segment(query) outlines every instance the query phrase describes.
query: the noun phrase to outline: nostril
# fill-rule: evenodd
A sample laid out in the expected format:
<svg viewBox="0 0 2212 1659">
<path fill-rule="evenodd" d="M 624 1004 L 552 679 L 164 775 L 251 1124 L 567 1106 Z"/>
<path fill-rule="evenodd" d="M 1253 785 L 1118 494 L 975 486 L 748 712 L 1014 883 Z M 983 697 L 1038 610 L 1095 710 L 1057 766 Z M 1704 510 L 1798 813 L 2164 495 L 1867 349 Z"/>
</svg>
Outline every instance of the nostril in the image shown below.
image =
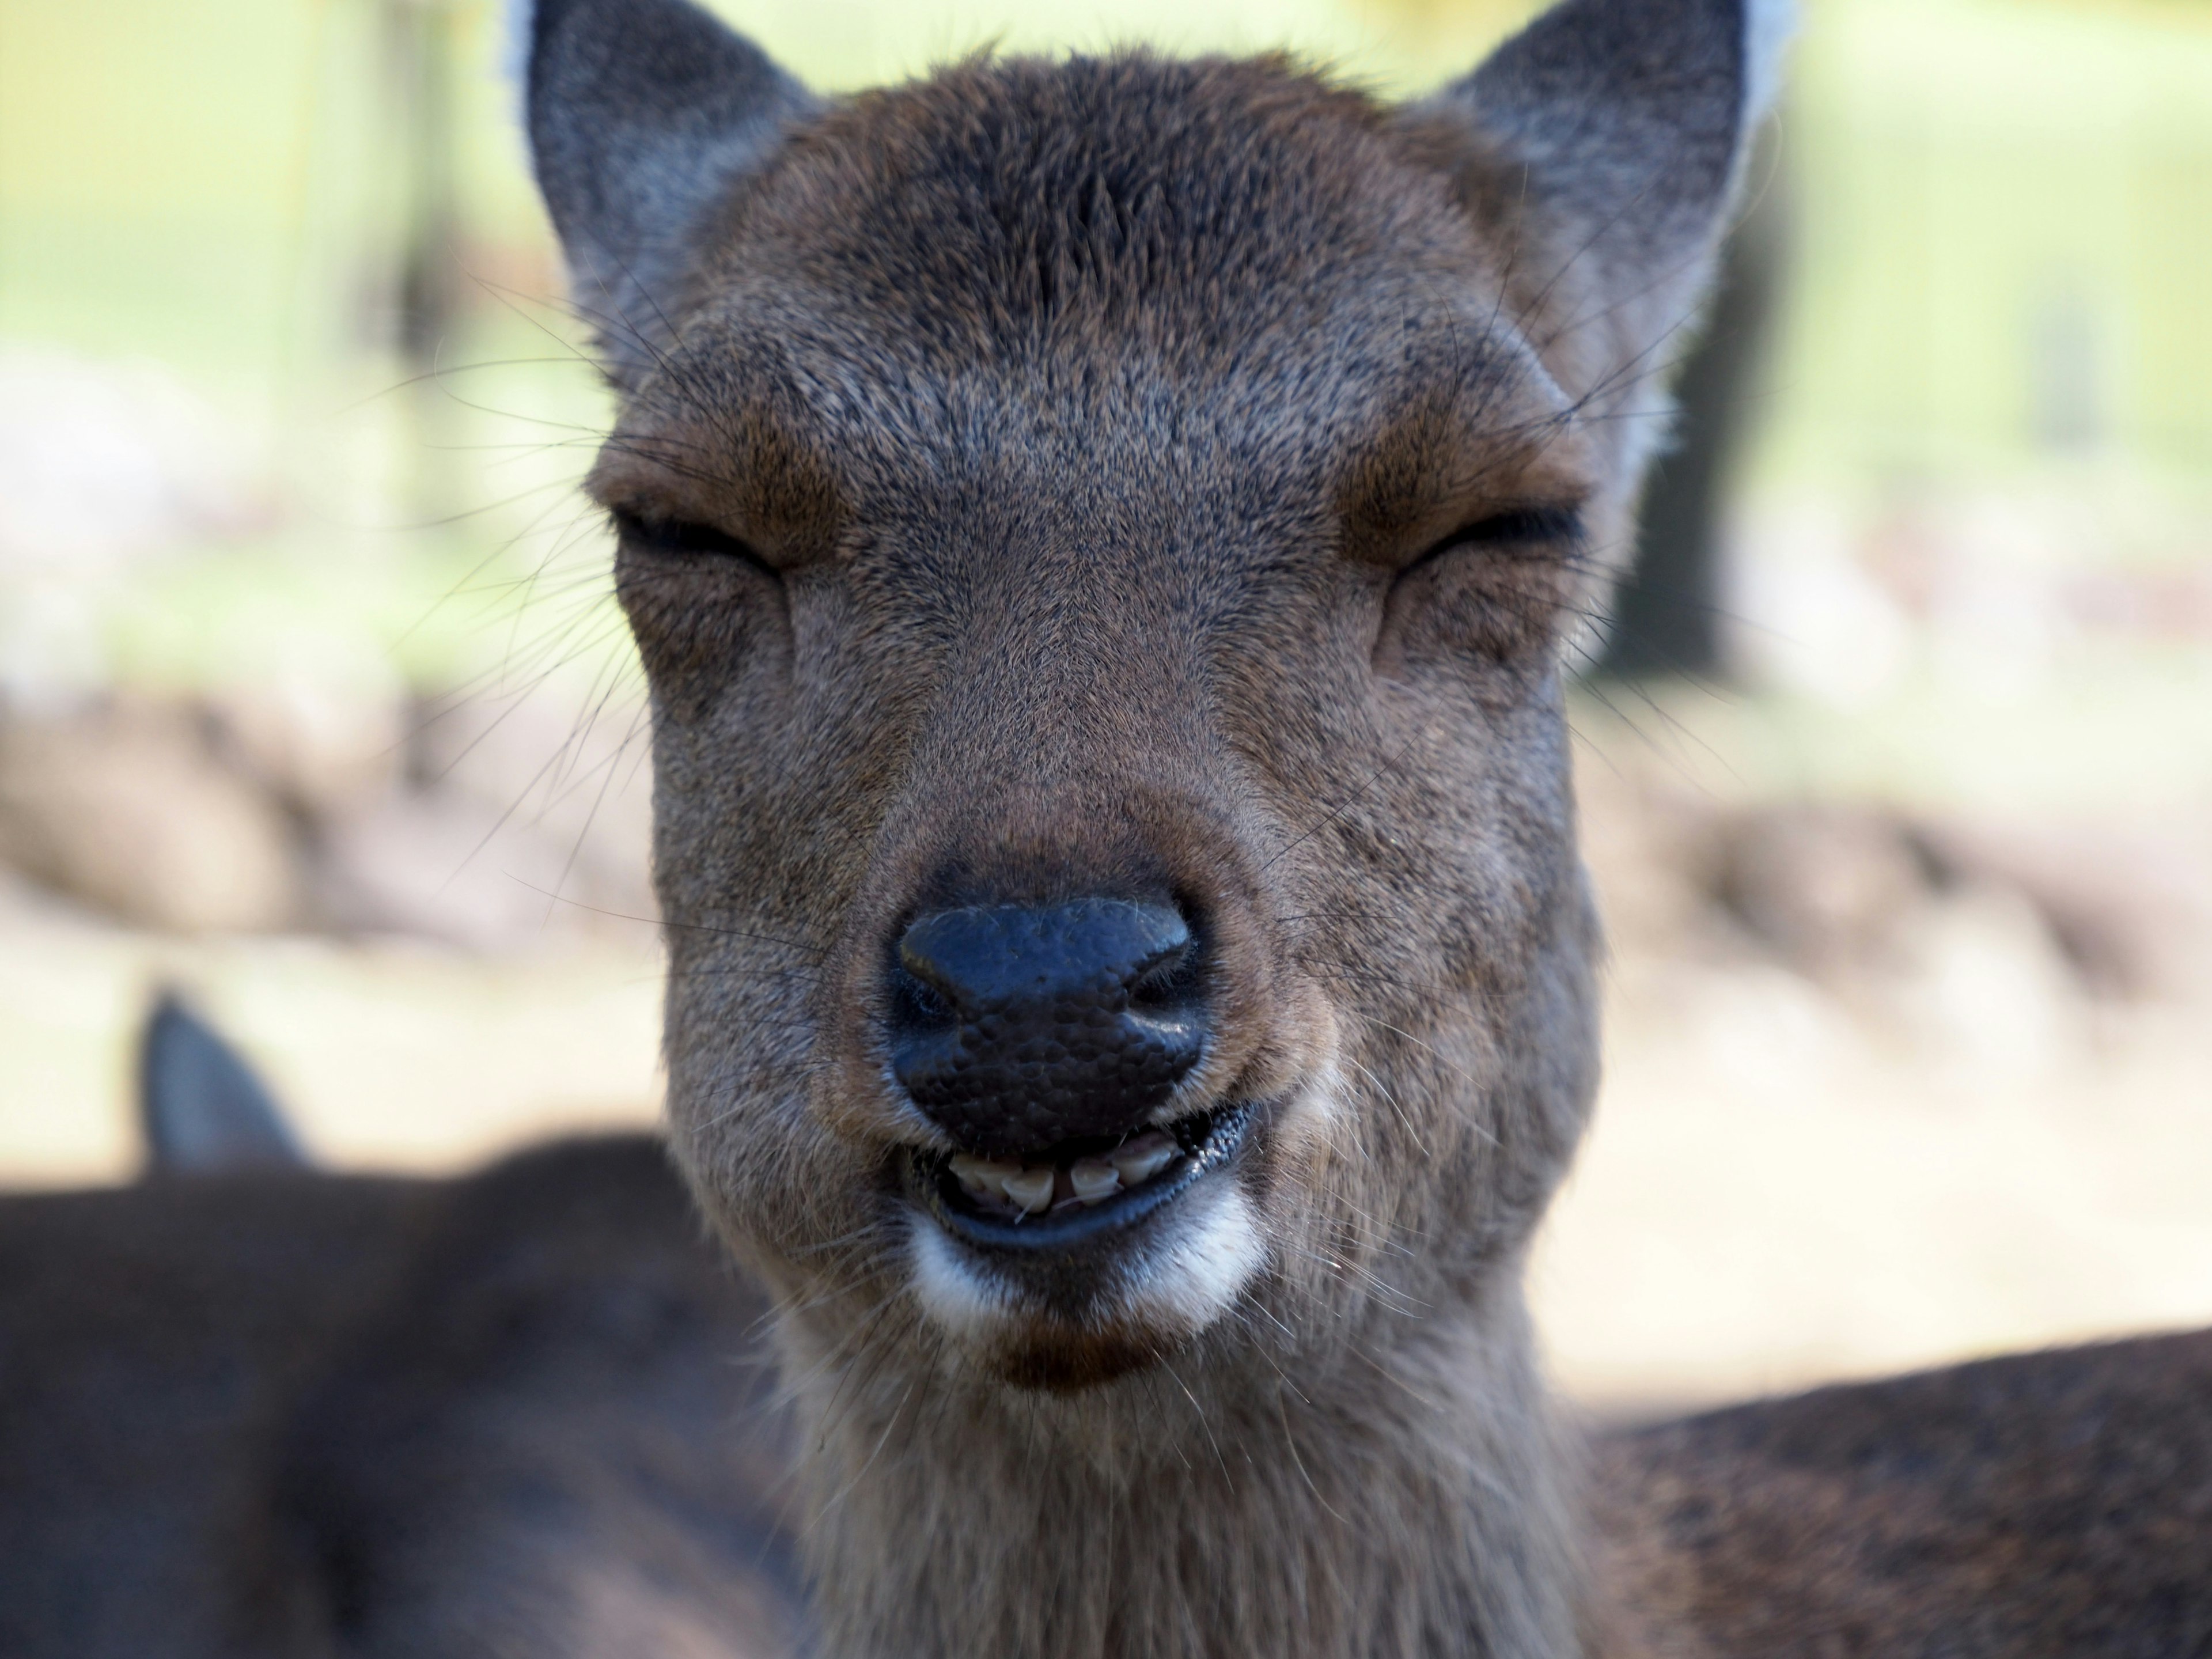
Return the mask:
<svg viewBox="0 0 2212 1659">
<path fill-rule="evenodd" d="M 1130 1006 L 1151 1012 L 1164 1012 L 1181 1008 L 1196 1000 L 1202 991 L 1202 951 L 1199 939 L 1188 935 L 1180 945 L 1163 952 L 1129 982 L 1128 994 Z"/>
<path fill-rule="evenodd" d="M 890 967 L 890 1022 L 896 1029 L 917 1031 L 940 1030 L 956 1023 L 956 1012 L 951 1002 L 927 981 L 908 969 L 903 962 L 895 960 Z"/>
</svg>

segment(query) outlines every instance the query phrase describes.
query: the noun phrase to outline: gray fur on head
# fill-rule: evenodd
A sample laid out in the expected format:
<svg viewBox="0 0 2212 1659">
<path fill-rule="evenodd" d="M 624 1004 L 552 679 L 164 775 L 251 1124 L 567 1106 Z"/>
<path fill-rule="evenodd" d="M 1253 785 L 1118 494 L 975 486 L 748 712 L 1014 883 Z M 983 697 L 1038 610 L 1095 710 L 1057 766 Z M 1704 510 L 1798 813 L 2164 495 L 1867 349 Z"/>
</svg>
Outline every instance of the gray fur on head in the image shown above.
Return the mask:
<svg viewBox="0 0 2212 1659">
<path fill-rule="evenodd" d="M 575 303 L 597 325 L 615 374 L 635 374 L 659 348 L 702 221 L 736 180 L 771 155 L 786 124 L 816 107 L 812 95 L 753 45 L 688 0 L 538 0 L 526 11 L 527 128 L 538 179 L 571 269 Z"/>
</svg>

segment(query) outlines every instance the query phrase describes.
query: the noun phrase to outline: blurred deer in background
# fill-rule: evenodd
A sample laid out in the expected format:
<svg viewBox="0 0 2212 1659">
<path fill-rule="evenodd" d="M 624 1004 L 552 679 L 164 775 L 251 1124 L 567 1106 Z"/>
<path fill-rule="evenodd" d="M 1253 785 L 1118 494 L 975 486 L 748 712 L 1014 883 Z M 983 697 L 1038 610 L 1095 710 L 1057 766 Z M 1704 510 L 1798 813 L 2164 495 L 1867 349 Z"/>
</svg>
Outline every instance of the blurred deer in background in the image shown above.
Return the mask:
<svg viewBox="0 0 2212 1659">
<path fill-rule="evenodd" d="M 459 1182 L 329 1176 L 310 1169 L 276 1104 L 242 1059 L 185 1006 L 165 998 L 147 1024 L 138 1079 L 149 1178 L 137 1187 L 0 1200 L 0 1653 L 16 1656 L 754 1654 L 793 1651 L 802 1609 L 787 1517 L 788 1430 L 766 1364 L 747 1356 L 766 1304 L 710 1249 L 661 1149 L 641 1136 L 546 1147 Z"/>
<path fill-rule="evenodd" d="M 295 1610 L 263 1645 L 359 1653 L 775 1652 L 802 1626 L 837 1656 L 2185 1653 L 2212 1639 L 2212 1352 L 2204 1339 L 2014 1363 L 1758 1407 L 1600 1443 L 1592 1464 L 1546 1398 L 1521 1287 L 1529 1240 L 1582 1133 L 1595 1085 L 1598 926 L 1576 853 L 1560 655 L 1622 561 L 1672 346 L 1694 314 L 1773 76 L 1781 21 L 1746 0 L 1569 0 L 1431 100 L 1395 109 L 1273 61 L 971 61 L 905 87 L 822 101 L 685 0 L 539 0 L 530 46 L 530 124 L 540 179 L 623 406 L 590 485 L 619 532 L 616 575 L 653 692 L 673 1152 L 703 1211 L 760 1285 L 796 1431 L 787 1450 L 765 1395 L 693 1387 L 718 1331 L 737 1352 L 748 1291 L 712 1290 L 635 1151 L 562 1153 L 411 1200 L 451 1218 L 434 1245 L 332 1242 L 374 1316 L 348 1323 L 305 1282 L 279 1320 L 347 1323 L 317 1354 L 319 1390 L 267 1389 L 280 1427 L 246 1607 Z M 59 1200 L 86 1230 L 150 1224 L 152 1193 Z M 635 1206 L 590 1211 L 593 1157 L 628 1168 Z"/>
</svg>

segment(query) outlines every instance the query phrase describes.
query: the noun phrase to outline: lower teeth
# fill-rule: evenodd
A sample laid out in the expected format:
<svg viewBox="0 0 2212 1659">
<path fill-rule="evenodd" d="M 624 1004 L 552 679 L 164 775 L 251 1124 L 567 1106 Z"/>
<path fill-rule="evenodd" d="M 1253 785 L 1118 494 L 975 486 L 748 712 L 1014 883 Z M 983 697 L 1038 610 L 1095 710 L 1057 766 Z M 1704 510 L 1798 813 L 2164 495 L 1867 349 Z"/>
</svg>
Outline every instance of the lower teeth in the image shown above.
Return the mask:
<svg viewBox="0 0 2212 1659">
<path fill-rule="evenodd" d="M 1102 1154 L 1077 1158 L 1071 1164 L 1025 1164 L 957 1154 L 950 1159 L 950 1169 L 969 1196 L 988 1205 L 1011 1210 L 1018 1214 L 1039 1214 L 1071 1205 L 1094 1206 L 1123 1190 L 1143 1185 L 1175 1159 L 1181 1150 L 1170 1136 L 1158 1130 L 1147 1131 Z"/>
</svg>

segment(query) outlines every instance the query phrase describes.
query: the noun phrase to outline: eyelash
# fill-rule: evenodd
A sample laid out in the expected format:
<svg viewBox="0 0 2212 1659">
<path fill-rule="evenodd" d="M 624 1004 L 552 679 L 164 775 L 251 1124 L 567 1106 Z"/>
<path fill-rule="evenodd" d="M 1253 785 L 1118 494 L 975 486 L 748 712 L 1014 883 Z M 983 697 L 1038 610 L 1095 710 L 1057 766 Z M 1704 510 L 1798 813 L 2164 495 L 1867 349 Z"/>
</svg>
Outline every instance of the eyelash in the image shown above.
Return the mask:
<svg viewBox="0 0 2212 1659">
<path fill-rule="evenodd" d="M 626 544 L 653 552 L 670 556 L 736 558 L 767 571 L 771 568 L 744 542 L 711 526 L 688 521 L 652 519 L 617 508 L 611 514 L 620 538 Z"/>
<path fill-rule="evenodd" d="M 1465 547 L 1510 547 L 1575 541 L 1581 534 L 1581 515 L 1571 507 L 1531 507 L 1495 514 L 1458 529 L 1425 552 L 1419 562 L 1440 554 Z"/>
<path fill-rule="evenodd" d="M 1466 547 L 1504 547 L 1575 540 L 1580 534 L 1580 515 L 1570 508 L 1527 508 L 1492 515 L 1457 530 L 1423 554 L 1417 564 L 1445 552 Z M 738 558 L 766 570 L 769 568 L 756 551 L 740 539 L 710 526 L 683 520 L 651 520 L 630 512 L 617 510 L 611 514 L 619 536 L 626 543 L 664 555 Z"/>
</svg>

